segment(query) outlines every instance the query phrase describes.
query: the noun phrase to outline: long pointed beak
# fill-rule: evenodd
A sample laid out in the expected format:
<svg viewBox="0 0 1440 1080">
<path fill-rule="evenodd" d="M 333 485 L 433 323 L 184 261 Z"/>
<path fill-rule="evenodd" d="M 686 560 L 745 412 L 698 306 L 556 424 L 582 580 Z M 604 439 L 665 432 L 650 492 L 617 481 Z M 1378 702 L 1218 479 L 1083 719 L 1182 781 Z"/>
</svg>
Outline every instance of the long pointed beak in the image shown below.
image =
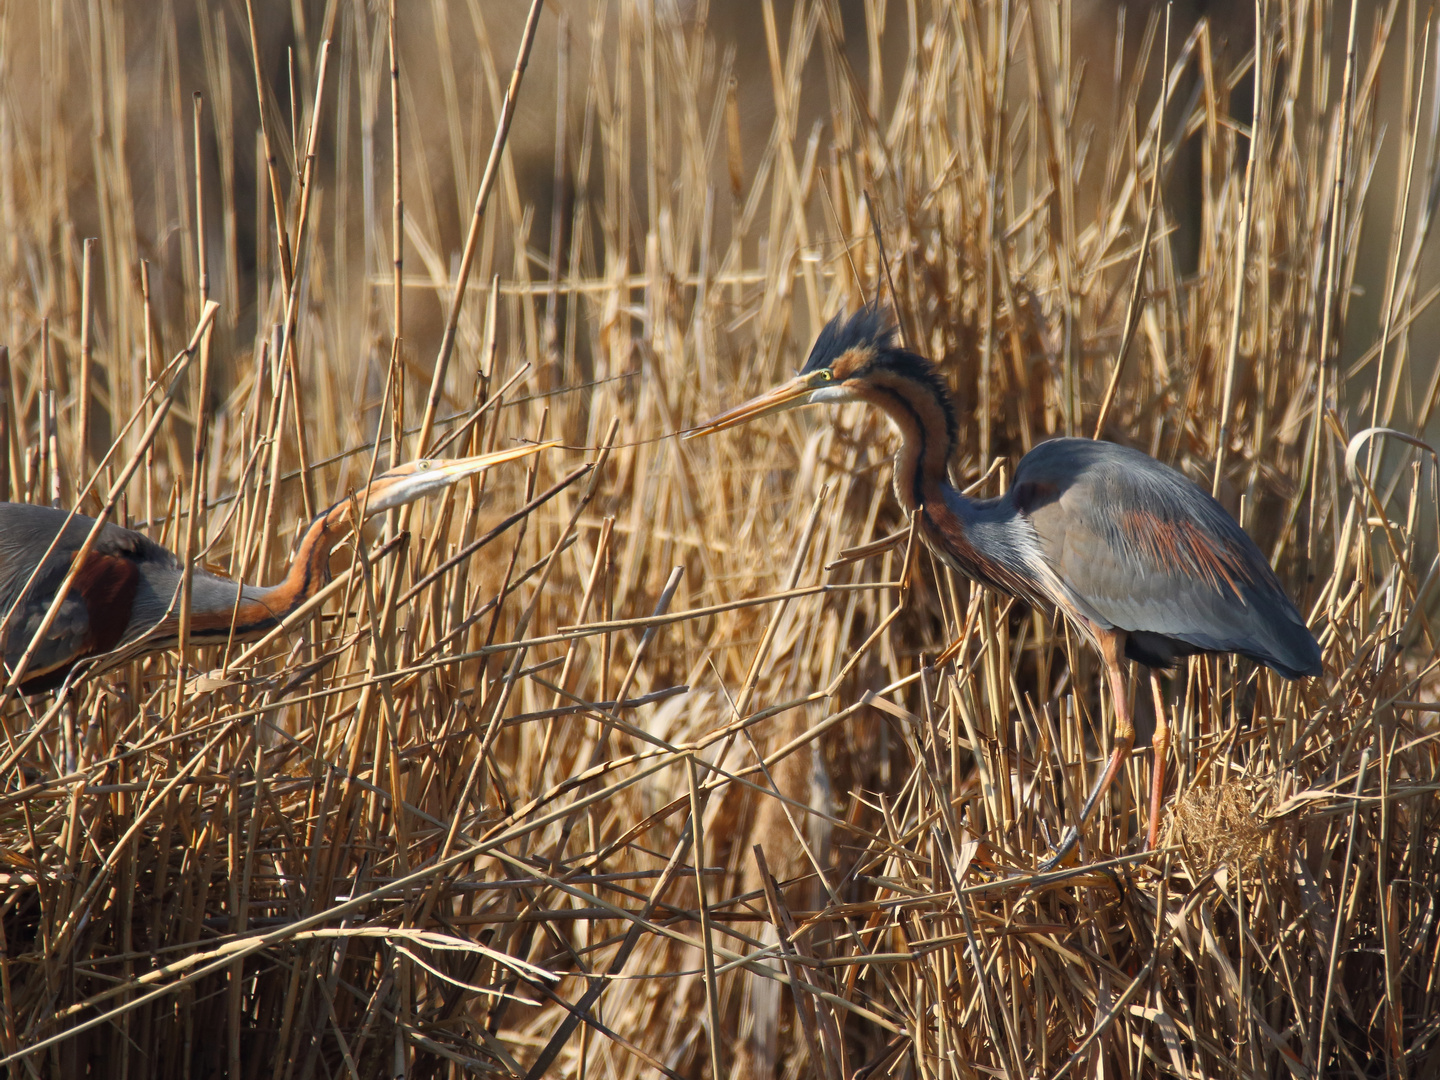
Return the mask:
<svg viewBox="0 0 1440 1080">
<path fill-rule="evenodd" d="M 518 460 L 559 445 L 559 439 L 546 442 L 520 445 L 486 454 L 463 458 L 431 460 L 430 475 L 452 483 L 496 465 Z"/>
<path fill-rule="evenodd" d="M 764 416 L 794 408 L 808 403 L 809 396 L 815 388 L 809 376 L 800 375 L 693 428 L 683 435 L 687 439 L 724 430 Z"/>
<path fill-rule="evenodd" d="M 377 478 L 371 486 L 365 512 L 369 516 L 401 506 L 497 465 L 521 459 L 559 445 L 558 439 L 540 443 L 526 444 L 487 454 L 455 459 L 421 459 L 399 466 Z"/>
</svg>

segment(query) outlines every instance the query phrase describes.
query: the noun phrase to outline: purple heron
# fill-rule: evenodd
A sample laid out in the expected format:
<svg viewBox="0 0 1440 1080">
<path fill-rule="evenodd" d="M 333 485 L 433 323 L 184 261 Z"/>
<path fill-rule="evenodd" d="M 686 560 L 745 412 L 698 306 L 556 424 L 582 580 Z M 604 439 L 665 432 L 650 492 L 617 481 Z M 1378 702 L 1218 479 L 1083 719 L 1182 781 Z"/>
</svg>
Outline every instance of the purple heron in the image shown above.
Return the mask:
<svg viewBox="0 0 1440 1080">
<path fill-rule="evenodd" d="M 1268 667 L 1289 680 L 1322 672 L 1320 647 L 1255 544 L 1218 502 L 1179 473 L 1146 454 L 1108 442 L 1060 437 L 1037 445 L 1019 461 L 1010 490 L 994 499 L 968 499 L 947 478 L 959 425 L 946 382 L 932 361 L 896 346 L 894 324 L 873 302 L 847 319 L 837 315 L 821 333 L 797 377 L 699 426 L 691 435 L 710 433 L 800 405 L 864 401 L 884 411 L 902 436 L 892 472 L 895 494 L 907 514 L 916 514 L 918 534 L 940 560 L 972 581 L 1045 608 L 1057 609 L 1098 649 L 1105 666 L 1116 712 L 1113 751 L 1075 826 L 1041 869 L 1051 869 L 1067 855 L 1130 754 L 1135 734 L 1121 661 L 1128 658 L 1149 669 L 1156 707 L 1147 848 L 1157 842 L 1169 732 L 1155 669 L 1169 668 L 1178 658 L 1205 653 L 1238 653 Z"/>
<path fill-rule="evenodd" d="M 77 662 L 134 646 L 136 655 L 171 648 L 178 642 L 178 602 L 185 564 L 177 556 L 140 533 L 107 522 L 78 572 L 57 616 L 35 650 L 18 689 L 29 695 L 59 686 Z M 95 520 L 48 506 L 0 502 L 0 622 L 7 676 L 29 647 Z M 350 511 L 351 501 L 346 498 L 315 517 L 302 536 L 284 578 L 277 585 L 262 587 L 236 582 L 195 567 L 192 579 L 190 638 L 196 645 L 254 638 L 270 630 L 320 590 L 329 579 L 329 554 Z M 402 506 L 498 464 L 522 458 L 557 444 L 553 442 L 527 445 L 468 458 L 416 460 L 381 474 L 354 498 L 368 516 Z"/>
</svg>

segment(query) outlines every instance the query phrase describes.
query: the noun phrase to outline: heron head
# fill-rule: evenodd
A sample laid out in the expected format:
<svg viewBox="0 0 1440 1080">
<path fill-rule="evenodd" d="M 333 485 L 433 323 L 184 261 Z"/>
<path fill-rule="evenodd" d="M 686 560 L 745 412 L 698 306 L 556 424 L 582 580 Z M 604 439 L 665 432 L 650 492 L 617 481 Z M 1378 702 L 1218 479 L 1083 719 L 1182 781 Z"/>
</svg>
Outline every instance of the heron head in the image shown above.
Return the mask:
<svg viewBox="0 0 1440 1080">
<path fill-rule="evenodd" d="M 834 404 L 865 399 L 864 391 L 868 377 L 880 361 L 893 351 L 895 325 L 877 302 L 870 302 L 848 317 L 836 315 L 821 331 L 802 370 L 792 379 L 709 420 L 687 433 L 691 437 L 727 429 L 757 418 L 808 404 Z"/>
<path fill-rule="evenodd" d="M 456 459 L 419 459 L 394 468 L 377 477 L 370 486 L 364 501 L 367 515 L 372 515 L 402 506 L 480 472 L 492 466 L 519 459 L 558 445 L 557 440 L 519 446 L 488 454 Z"/>
</svg>

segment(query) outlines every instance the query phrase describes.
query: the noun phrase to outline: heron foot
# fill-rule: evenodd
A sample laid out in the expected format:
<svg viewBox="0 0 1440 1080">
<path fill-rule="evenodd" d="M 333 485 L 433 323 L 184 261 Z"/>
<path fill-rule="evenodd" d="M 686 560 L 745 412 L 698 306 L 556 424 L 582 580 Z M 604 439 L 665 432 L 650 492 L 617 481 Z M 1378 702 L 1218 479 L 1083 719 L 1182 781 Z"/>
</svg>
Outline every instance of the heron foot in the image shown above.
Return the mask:
<svg viewBox="0 0 1440 1080">
<path fill-rule="evenodd" d="M 1079 837 L 1079 828 L 1071 827 L 1067 832 L 1061 843 L 1056 847 L 1051 855 L 1037 867 L 1036 872 L 1041 874 L 1048 873 L 1058 868 L 1075 850 L 1078 845 Z"/>
</svg>

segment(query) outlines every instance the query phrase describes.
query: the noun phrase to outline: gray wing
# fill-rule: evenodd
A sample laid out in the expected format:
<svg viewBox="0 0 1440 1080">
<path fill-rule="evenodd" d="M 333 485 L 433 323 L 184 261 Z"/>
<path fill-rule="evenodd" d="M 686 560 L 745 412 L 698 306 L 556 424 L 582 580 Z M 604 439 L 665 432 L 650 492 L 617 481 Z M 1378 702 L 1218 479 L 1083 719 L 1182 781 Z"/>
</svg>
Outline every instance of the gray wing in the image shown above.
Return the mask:
<svg viewBox="0 0 1440 1080">
<path fill-rule="evenodd" d="M 1289 678 L 1321 673 L 1319 646 L 1259 550 L 1221 505 L 1182 475 L 1141 452 L 1107 443 L 1081 439 L 1057 439 L 1037 446 L 1018 465 L 1011 498 L 1034 528 L 1044 555 L 1087 614 L 1103 628 L 1128 631 L 1127 656 L 1153 666 L 1168 666 L 1176 657 L 1202 652 L 1237 652 L 1266 665 Z"/>
<path fill-rule="evenodd" d="M 0 623 L 4 624 L 4 657 L 7 667 L 13 669 L 25 652 L 41 623 L 69 565 L 69 556 L 57 553 L 47 560 L 27 594 L 20 600 L 20 595 L 45 547 L 54 535 L 53 529 L 33 553 L 30 537 L 13 528 L 12 515 L 0 514 Z M 32 678 L 68 665 L 81 655 L 90 630 L 88 612 L 82 600 L 72 588 L 50 630 L 33 655 L 27 669 L 28 676 Z"/>
<path fill-rule="evenodd" d="M 27 685 L 40 682 L 45 673 L 62 672 L 81 657 L 113 648 L 129 626 L 136 599 L 154 588 L 156 575 L 175 578 L 179 571 L 173 555 L 141 534 L 107 523 L 27 669 Z M 71 518 L 59 542 L 45 555 L 67 519 L 66 511 L 38 505 L 0 503 L 0 620 L 9 620 L 3 648 L 7 665 L 16 663 L 28 647 L 95 520 L 78 514 Z M 26 583 L 43 557 L 45 561 L 22 600 Z"/>
</svg>

